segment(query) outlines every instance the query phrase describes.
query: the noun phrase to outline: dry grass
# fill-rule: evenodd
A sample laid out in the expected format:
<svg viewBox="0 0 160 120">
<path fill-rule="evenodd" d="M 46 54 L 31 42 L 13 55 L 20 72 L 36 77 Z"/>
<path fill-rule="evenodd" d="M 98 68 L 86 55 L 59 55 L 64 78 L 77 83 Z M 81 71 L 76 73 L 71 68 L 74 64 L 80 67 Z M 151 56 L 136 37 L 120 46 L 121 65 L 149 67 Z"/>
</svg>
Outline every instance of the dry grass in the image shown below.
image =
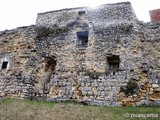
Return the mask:
<svg viewBox="0 0 160 120">
<path fill-rule="evenodd" d="M 71 102 L 69 103 L 53 103 L 41 102 L 25 100 L 21 100 L 9 99 L 8 100 L 0 101 L 0 120 L 133 120 L 137 119 L 141 120 L 147 118 L 127 118 L 125 117 L 125 113 L 138 113 L 149 114 L 153 113 L 156 114 L 160 114 L 160 108 L 158 107 L 112 107 L 92 106 L 86 106 L 76 103 Z M 160 120 L 160 116 L 159 115 L 159 119 L 156 120 Z M 154 118 L 150 118 L 150 119 L 151 120 Z"/>
</svg>

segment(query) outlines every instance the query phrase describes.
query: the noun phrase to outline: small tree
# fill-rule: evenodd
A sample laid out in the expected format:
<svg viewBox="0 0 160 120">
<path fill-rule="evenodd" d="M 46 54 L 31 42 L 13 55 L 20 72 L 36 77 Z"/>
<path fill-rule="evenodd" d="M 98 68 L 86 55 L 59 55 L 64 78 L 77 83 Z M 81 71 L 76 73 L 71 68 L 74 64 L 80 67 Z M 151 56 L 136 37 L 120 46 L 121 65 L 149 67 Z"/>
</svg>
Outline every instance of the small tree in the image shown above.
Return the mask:
<svg viewBox="0 0 160 120">
<path fill-rule="evenodd" d="M 125 87 L 122 87 L 124 88 L 120 90 L 122 91 L 126 94 L 127 98 L 128 96 L 132 96 L 133 100 L 134 98 L 134 96 L 133 95 L 138 93 L 139 89 L 137 82 L 133 81 L 129 81 Z M 135 101 L 135 104 L 137 107 L 136 103 Z"/>
</svg>

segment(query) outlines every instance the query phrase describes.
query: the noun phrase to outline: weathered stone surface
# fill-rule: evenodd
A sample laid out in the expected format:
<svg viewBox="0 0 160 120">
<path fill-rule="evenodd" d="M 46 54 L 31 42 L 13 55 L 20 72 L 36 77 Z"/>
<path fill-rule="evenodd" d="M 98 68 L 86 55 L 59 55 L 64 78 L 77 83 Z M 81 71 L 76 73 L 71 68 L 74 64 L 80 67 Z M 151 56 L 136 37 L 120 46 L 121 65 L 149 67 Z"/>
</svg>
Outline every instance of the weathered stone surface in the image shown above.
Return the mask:
<svg viewBox="0 0 160 120">
<path fill-rule="evenodd" d="M 145 23 L 138 21 L 129 1 L 122 3 L 103 5 L 95 9 L 83 8 L 67 9 L 43 13 L 39 13 L 37 17 L 36 24 L 31 26 L 17 28 L 17 29 L 2 31 L 0 33 L 0 98 L 18 98 L 33 99 L 51 101 L 63 101 L 72 99 L 85 102 L 94 105 L 114 106 L 129 105 L 142 105 L 146 99 L 150 100 L 150 104 L 159 104 L 160 94 L 160 40 L 160 23 Z M 125 87 L 130 80 L 137 82 L 140 91 L 132 96 L 128 96 L 120 89 Z M 83 35 L 79 38 L 78 34 Z"/>
</svg>

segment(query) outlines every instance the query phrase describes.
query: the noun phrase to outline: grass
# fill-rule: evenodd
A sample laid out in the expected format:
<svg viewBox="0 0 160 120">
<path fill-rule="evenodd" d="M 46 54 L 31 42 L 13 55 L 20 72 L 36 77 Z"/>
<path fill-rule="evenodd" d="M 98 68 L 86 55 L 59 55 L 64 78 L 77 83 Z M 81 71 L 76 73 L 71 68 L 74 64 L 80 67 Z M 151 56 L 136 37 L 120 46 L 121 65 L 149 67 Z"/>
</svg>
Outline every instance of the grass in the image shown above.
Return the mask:
<svg viewBox="0 0 160 120">
<path fill-rule="evenodd" d="M 87 106 L 74 102 L 59 103 L 53 102 L 48 103 L 48 102 L 33 101 L 27 100 L 5 99 L 7 100 L 0 101 L 0 120 L 136 120 L 160 120 L 160 107 L 113 107 L 93 106 Z M 137 118 L 132 118 L 130 117 L 126 118 L 125 115 L 126 113 L 133 114 L 159 114 L 159 118 L 141 118 L 143 117 Z"/>
</svg>

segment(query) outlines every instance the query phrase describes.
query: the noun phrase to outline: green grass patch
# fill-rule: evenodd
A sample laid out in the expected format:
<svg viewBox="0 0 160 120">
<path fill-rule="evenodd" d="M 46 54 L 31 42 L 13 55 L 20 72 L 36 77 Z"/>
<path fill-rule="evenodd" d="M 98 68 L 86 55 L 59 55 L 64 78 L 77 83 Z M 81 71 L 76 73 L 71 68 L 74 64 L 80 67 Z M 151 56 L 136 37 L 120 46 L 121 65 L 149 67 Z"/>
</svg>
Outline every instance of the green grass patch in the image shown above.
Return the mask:
<svg viewBox="0 0 160 120">
<path fill-rule="evenodd" d="M 0 120 L 136 120 L 160 120 L 160 107 L 113 107 L 97 106 L 83 105 L 74 101 L 68 102 L 45 102 L 39 101 L 23 100 L 11 99 L 8 99 L 0 101 Z M 151 118 L 136 117 L 138 118 L 132 117 L 125 117 L 126 113 L 129 113 L 129 115 L 134 114 L 159 114 L 159 118 L 155 118 L 149 117 Z"/>
</svg>

